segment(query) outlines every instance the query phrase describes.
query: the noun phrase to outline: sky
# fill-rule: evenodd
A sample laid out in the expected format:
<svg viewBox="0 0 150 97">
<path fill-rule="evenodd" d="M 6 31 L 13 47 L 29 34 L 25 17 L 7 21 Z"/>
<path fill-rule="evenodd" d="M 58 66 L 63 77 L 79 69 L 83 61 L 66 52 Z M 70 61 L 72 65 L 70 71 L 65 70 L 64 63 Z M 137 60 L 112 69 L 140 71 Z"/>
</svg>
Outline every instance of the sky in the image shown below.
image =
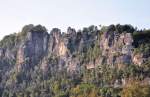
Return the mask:
<svg viewBox="0 0 150 97">
<path fill-rule="evenodd" d="M 81 29 L 88 26 L 93 25 L 102 25 L 119 24 L 117 23 L 124 24 L 132 24 L 132 25 L 137 27 L 140 29 L 146 28 L 150 28 L 150 0 L 0 0 L 0 39 L 6 35 L 7 35 L 11 33 L 22 31 L 21 30 L 24 25 L 31 24 L 37 25 L 40 24 L 46 27 L 49 31 L 53 28 L 55 27 L 59 28 L 63 31 L 66 31 L 67 27 L 70 26 L 77 29 Z"/>
</svg>

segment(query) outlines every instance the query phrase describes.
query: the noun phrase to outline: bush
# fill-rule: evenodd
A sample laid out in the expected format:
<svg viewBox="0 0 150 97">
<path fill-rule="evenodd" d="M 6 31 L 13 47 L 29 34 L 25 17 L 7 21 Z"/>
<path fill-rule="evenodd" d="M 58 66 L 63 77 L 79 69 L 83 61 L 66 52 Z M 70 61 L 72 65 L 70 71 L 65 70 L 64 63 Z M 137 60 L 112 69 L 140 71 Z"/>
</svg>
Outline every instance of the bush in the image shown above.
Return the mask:
<svg viewBox="0 0 150 97">
<path fill-rule="evenodd" d="M 34 27 L 31 29 L 31 32 L 47 32 L 47 30 L 44 26 L 40 25 L 38 25 Z"/>
<path fill-rule="evenodd" d="M 141 85 L 141 83 L 137 81 L 132 81 L 129 83 L 128 84 L 126 87 L 124 87 L 121 93 L 121 97 L 150 97 L 150 87 L 145 85 Z"/>
<path fill-rule="evenodd" d="M 11 48 L 15 45 L 16 41 L 16 33 L 9 35 L 4 37 L 0 42 L 0 47 L 4 48 L 8 48 L 6 47 Z"/>
</svg>

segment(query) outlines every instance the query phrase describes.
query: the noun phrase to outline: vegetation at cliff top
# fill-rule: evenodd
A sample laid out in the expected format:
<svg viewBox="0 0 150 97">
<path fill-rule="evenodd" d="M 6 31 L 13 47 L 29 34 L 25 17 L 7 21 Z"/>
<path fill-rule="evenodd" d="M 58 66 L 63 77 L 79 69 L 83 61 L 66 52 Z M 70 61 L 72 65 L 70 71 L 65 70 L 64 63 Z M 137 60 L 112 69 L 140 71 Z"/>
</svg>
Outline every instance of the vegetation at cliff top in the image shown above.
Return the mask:
<svg viewBox="0 0 150 97">
<path fill-rule="evenodd" d="M 100 39 L 100 35 L 104 32 L 112 32 L 114 31 L 118 33 L 132 33 L 134 41 L 133 46 L 135 46 L 134 53 L 143 53 L 145 57 L 150 57 L 150 30 L 143 30 L 139 31 L 130 25 L 122 25 L 118 24 L 116 25 L 104 26 L 99 30 L 96 26 L 92 26 L 82 29 L 84 30 L 77 31 L 77 39 L 72 42 L 81 46 L 77 52 L 72 44 L 67 47 L 71 49 L 70 53 L 72 53 L 72 58 L 78 58 L 80 62 L 81 69 L 75 72 L 70 72 L 65 68 L 58 70 L 60 67 L 59 63 L 63 63 L 61 58 L 48 52 L 51 55 L 45 60 L 47 64 L 52 67 L 46 67 L 47 71 L 42 71 L 41 68 L 42 68 L 41 64 L 34 65 L 32 68 L 30 64 L 25 63 L 17 66 L 23 65 L 21 72 L 17 71 L 18 68 L 14 67 L 12 70 L 7 67 L 5 67 L 9 69 L 4 73 L 5 69 L 3 71 L 2 65 L 9 66 L 9 64 L 15 64 L 15 62 L 11 63 L 8 59 L 4 61 L 0 59 L 0 97 L 150 97 L 150 87 L 148 81 L 146 81 L 150 76 L 150 64 L 149 60 L 140 66 L 133 64 L 126 64 L 121 68 L 114 67 L 109 64 L 96 64 L 97 66 L 91 69 L 87 69 L 86 64 L 90 62 L 96 63 L 96 59 L 100 57 L 104 57 L 102 61 L 105 61 L 106 57 L 102 55 L 102 50 L 100 49 L 100 45 L 99 41 Z M 20 33 L 17 33 L 6 36 L 0 42 L 0 48 L 16 49 L 15 45 L 21 41 L 25 39 L 27 32 L 47 32 L 46 28 L 40 25 L 35 26 L 31 24 L 25 26 Z M 79 41 L 81 41 L 82 35 L 85 41 L 80 45 Z M 51 31 L 60 31 L 59 29 L 55 28 Z M 130 82 L 124 85 L 123 81 Z M 86 37 L 89 40 L 86 43 Z M 92 38 L 95 38 L 94 42 L 93 42 Z M 65 64 L 60 65 L 65 67 Z M 54 49 L 52 45 L 52 51 Z M 41 63 L 44 60 L 40 60 Z M 97 36 L 95 39 L 96 34 Z M 68 60 L 70 59 L 65 59 Z"/>
</svg>

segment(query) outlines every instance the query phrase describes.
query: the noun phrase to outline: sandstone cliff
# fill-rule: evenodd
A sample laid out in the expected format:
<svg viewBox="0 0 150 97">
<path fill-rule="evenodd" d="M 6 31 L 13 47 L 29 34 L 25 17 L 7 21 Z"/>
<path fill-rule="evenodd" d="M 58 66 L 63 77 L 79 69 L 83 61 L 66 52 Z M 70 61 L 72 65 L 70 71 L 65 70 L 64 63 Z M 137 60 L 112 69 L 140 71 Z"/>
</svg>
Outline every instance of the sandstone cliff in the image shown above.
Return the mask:
<svg viewBox="0 0 150 97">
<path fill-rule="evenodd" d="M 66 73 L 70 76 L 76 75 L 80 75 L 85 69 L 90 70 L 94 69 L 98 67 L 98 68 L 104 65 L 108 65 L 112 68 L 123 69 L 123 68 L 132 64 L 140 66 L 148 61 L 150 57 L 149 53 L 140 52 L 136 52 L 136 50 L 140 45 L 141 41 L 136 39 L 133 35 L 133 28 L 129 26 L 125 25 L 123 30 L 119 31 L 117 27 L 110 25 L 107 29 L 103 31 L 103 29 L 99 29 L 95 26 L 91 26 L 80 31 L 77 31 L 69 26 L 66 33 L 62 33 L 60 29 L 54 27 L 50 33 L 48 33 L 45 27 L 40 25 L 35 26 L 33 25 L 26 25 L 20 33 L 16 33 L 5 37 L 0 43 L 0 69 L 1 77 L 0 79 L 5 79 L 1 83 L 1 87 L 4 87 L 5 83 L 10 83 L 5 86 L 10 87 L 17 87 L 12 83 L 18 83 L 13 81 L 12 77 L 15 73 L 15 77 L 22 79 L 20 83 L 24 80 L 32 80 L 32 82 L 36 81 L 38 78 L 37 76 L 40 74 L 44 75 L 44 78 L 48 78 L 50 76 L 57 75 L 57 73 L 62 73 L 62 74 Z M 149 49 L 146 50 L 149 52 Z"/>
</svg>

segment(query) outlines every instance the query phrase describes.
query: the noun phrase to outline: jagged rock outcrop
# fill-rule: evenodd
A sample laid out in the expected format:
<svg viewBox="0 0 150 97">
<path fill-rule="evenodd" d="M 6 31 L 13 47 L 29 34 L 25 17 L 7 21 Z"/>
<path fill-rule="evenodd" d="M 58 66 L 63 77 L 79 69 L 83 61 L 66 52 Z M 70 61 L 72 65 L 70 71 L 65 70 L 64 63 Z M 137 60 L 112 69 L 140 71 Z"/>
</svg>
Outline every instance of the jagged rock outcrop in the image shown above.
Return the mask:
<svg viewBox="0 0 150 97">
<path fill-rule="evenodd" d="M 41 27 L 42 30 L 42 26 L 36 26 L 34 27 L 28 32 L 26 32 L 26 35 L 23 42 L 21 42 L 19 47 L 17 51 L 16 61 L 16 65 L 19 67 L 17 67 L 18 69 L 22 68 L 23 65 L 31 65 L 28 67 L 31 67 L 37 64 L 38 64 L 38 62 L 42 59 L 44 55 L 46 55 L 48 47 L 48 41 L 49 35 L 47 31 L 46 33 L 46 30 L 39 31 L 37 30 L 36 32 L 36 29 Z M 19 69 L 18 71 L 20 71 Z"/>
<path fill-rule="evenodd" d="M 66 82 L 75 81 L 72 83 L 76 84 L 81 82 L 86 83 L 88 82 L 98 84 L 101 86 L 106 86 L 107 84 L 111 86 L 114 84 L 117 87 L 121 87 L 117 84 L 124 85 L 126 81 L 124 80 L 132 75 L 132 70 L 137 69 L 136 74 L 143 73 L 145 78 L 149 76 L 149 72 L 147 68 L 142 73 L 139 68 L 141 67 L 142 69 L 148 66 L 149 58 L 150 60 L 149 36 L 144 36 L 144 38 L 139 39 L 139 34 L 137 39 L 137 36 L 133 34 L 134 29 L 130 26 L 127 25 L 123 26 L 119 25 L 106 27 L 108 29 L 99 29 L 95 26 L 91 26 L 82 30 L 77 31 L 69 26 L 66 32 L 62 33 L 60 29 L 54 27 L 50 33 L 48 33 L 45 27 L 40 25 L 35 26 L 31 24 L 25 26 L 20 33 L 16 33 L 11 35 L 6 36 L 0 43 L 0 90 L 4 90 L 7 89 L 14 93 L 22 91 L 31 87 L 33 88 L 37 86 L 51 90 L 44 84 L 53 84 L 53 81 L 59 81 Z M 137 68 L 133 67 L 135 66 L 140 66 Z M 62 86 L 64 90 L 66 86 Z M 130 69 L 125 67 L 130 67 Z"/>
<path fill-rule="evenodd" d="M 132 62 L 133 47 L 132 42 L 133 44 L 133 39 L 131 33 L 124 33 L 120 34 L 116 32 L 105 32 L 101 37 L 100 43 L 100 47 L 102 50 L 102 56 L 105 56 L 106 58 L 106 63 L 104 64 L 111 64 L 109 65 L 120 64 L 131 64 Z"/>
<path fill-rule="evenodd" d="M 99 64 L 109 64 L 113 66 L 118 63 L 117 67 L 119 64 L 132 64 L 132 63 L 140 65 L 144 62 L 144 60 L 143 56 L 139 56 L 135 54 L 133 54 L 133 48 L 134 48 L 132 44 L 133 42 L 132 34 L 127 32 L 120 33 L 112 30 L 104 32 L 100 35 L 99 32 L 96 27 L 94 28 L 84 29 L 82 33 L 80 31 L 78 32 L 74 29 L 68 26 L 67 33 L 61 33 L 61 30 L 57 28 L 53 29 L 49 35 L 46 29 L 46 28 L 40 25 L 36 26 L 30 25 L 28 25 L 23 28 L 22 33 L 25 36 L 20 41 L 16 42 L 12 49 L 5 47 L 7 48 L 1 48 L 0 51 L 0 57 L 3 58 L 7 59 L 16 60 L 16 65 L 19 72 L 21 68 L 28 67 L 33 67 L 38 64 L 41 64 L 42 70 L 46 70 L 47 67 L 51 67 L 51 63 L 48 62 L 49 58 L 53 56 L 54 57 L 58 60 L 57 64 L 60 69 L 65 68 L 69 71 L 73 71 L 78 66 L 84 64 L 88 68 L 93 68 Z M 75 57 L 75 58 L 72 56 L 76 56 L 78 52 L 79 53 L 86 52 L 88 48 L 96 44 L 94 42 L 98 42 L 101 53 L 97 59 L 93 59 L 97 61 L 91 61 L 88 63 L 82 63 L 79 58 Z M 21 37 L 16 35 L 17 39 Z"/>
<path fill-rule="evenodd" d="M 140 66 L 143 64 L 146 58 L 144 58 L 143 54 L 138 53 L 138 54 L 133 55 L 133 63 Z"/>
<path fill-rule="evenodd" d="M 0 48 L 0 58 L 5 60 L 9 60 L 14 61 L 13 66 L 19 71 L 27 69 L 28 70 L 35 68 L 36 66 L 45 72 L 49 71 L 50 68 L 55 70 L 57 71 L 65 69 L 69 72 L 79 71 L 80 70 L 82 66 L 84 66 L 88 69 L 96 68 L 98 66 L 104 64 L 108 64 L 112 66 L 117 66 L 119 69 L 122 65 L 129 64 L 136 64 L 141 65 L 144 61 L 145 60 L 144 56 L 137 54 L 134 53 L 133 48 L 134 50 L 133 41 L 132 33 L 130 33 L 125 31 L 121 33 L 117 32 L 112 26 L 111 30 L 109 30 L 105 32 L 100 32 L 96 27 L 92 26 L 89 29 L 85 28 L 82 32 L 80 31 L 76 32 L 76 30 L 68 26 L 67 33 L 61 33 L 61 30 L 57 28 L 52 29 L 51 33 L 49 34 L 46 29 L 46 28 L 40 25 L 35 26 L 31 25 L 26 25 L 23 29 L 21 33 L 16 34 L 12 36 L 8 36 L 10 41 L 14 40 L 16 42 L 14 43 L 10 42 L 9 45 L 10 43 L 11 48 L 6 46 Z M 88 56 L 92 56 L 89 59 Z M 97 43 L 97 48 L 93 48 L 96 47 L 96 46 Z M 94 53 L 95 57 L 93 55 Z M 97 53 L 98 55 L 95 54 Z"/>
</svg>

